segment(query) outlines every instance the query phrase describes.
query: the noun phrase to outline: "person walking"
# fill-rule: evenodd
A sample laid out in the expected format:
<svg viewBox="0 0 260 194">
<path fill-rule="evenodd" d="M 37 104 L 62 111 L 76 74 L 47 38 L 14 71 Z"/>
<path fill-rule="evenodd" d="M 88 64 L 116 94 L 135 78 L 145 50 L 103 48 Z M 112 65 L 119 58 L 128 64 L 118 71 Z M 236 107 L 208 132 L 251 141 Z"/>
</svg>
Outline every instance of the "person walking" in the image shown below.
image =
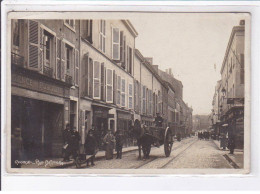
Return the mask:
<svg viewBox="0 0 260 194">
<path fill-rule="evenodd" d="M 95 156 L 97 149 L 97 144 L 98 146 L 96 139 L 94 135 L 94 130 L 90 130 L 88 133 L 88 134 L 85 141 L 85 151 L 86 155 L 90 155 L 90 156 L 87 160 L 87 166 L 89 166 L 89 163 L 90 161 L 92 166 L 96 165 L 94 163 Z"/>
<path fill-rule="evenodd" d="M 69 143 L 70 155 L 68 156 L 72 155 L 74 160 L 75 159 L 76 159 L 79 149 L 79 144 L 80 136 L 78 131 L 76 131 L 76 127 L 73 127 L 72 131 L 71 129 L 71 135 Z"/>
<path fill-rule="evenodd" d="M 63 161 L 69 161 L 70 152 L 69 149 L 69 144 L 71 136 L 70 125 L 69 123 L 68 123 L 63 131 L 63 143 L 64 141 L 63 147 L 63 151 L 62 149 L 63 155 Z"/>
<path fill-rule="evenodd" d="M 115 134 L 116 143 L 116 147 L 117 155 L 116 159 L 122 159 L 122 150 L 124 141 L 124 137 L 123 132 L 122 130 L 117 130 Z"/>
<path fill-rule="evenodd" d="M 234 153 L 235 145 L 235 139 L 233 135 L 232 134 L 228 141 L 228 149 L 230 150 L 230 154 L 233 154 Z"/>
<path fill-rule="evenodd" d="M 21 168 L 21 164 L 15 162 L 17 161 L 21 161 L 22 159 L 23 143 L 23 141 L 21 135 L 21 129 L 19 128 L 15 128 L 14 131 L 13 135 L 11 135 L 11 168 Z"/>
<path fill-rule="evenodd" d="M 109 129 L 103 140 L 105 145 L 105 154 L 106 160 L 114 159 L 113 158 L 113 152 L 115 140 L 115 138 L 110 129 Z"/>
</svg>

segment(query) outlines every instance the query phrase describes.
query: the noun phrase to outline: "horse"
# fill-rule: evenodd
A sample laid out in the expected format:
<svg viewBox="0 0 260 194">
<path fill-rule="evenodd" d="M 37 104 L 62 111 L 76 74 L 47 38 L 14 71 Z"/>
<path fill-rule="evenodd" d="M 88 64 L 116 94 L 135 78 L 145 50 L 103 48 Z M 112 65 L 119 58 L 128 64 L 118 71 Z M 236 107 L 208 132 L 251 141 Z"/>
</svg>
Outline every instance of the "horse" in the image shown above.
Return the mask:
<svg viewBox="0 0 260 194">
<path fill-rule="evenodd" d="M 141 126 L 141 124 L 139 120 L 137 118 L 134 122 L 134 125 L 132 133 L 133 133 L 133 136 L 137 141 L 138 150 L 139 154 L 138 159 L 141 159 L 141 149 L 143 150 L 144 158 L 144 159 L 148 159 L 149 157 L 150 152 L 152 143 L 153 142 L 152 138 L 145 133 L 145 128 Z"/>
</svg>

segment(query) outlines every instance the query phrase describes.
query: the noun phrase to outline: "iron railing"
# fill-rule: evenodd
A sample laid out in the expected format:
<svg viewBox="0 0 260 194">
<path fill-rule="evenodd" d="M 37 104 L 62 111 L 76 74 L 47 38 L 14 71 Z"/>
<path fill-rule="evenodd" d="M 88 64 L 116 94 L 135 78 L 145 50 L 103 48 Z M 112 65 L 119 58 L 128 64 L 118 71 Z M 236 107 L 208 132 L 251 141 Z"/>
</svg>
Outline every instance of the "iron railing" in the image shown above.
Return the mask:
<svg viewBox="0 0 260 194">
<path fill-rule="evenodd" d="M 72 77 L 66 74 L 65 75 L 65 82 L 72 85 L 73 83 Z"/>
<path fill-rule="evenodd" d="M 49 77 L 53 77 L 53 68 L 52 68 L 45 66 L 44 66 L 43 70 L 43 74 Z"/>
<path fill-rule="evenodd" d="M 22 67 L 24 67 L 24 57 L 15 53 L 11 52 L 11 64 L 14 65 Z"/>
</svg>

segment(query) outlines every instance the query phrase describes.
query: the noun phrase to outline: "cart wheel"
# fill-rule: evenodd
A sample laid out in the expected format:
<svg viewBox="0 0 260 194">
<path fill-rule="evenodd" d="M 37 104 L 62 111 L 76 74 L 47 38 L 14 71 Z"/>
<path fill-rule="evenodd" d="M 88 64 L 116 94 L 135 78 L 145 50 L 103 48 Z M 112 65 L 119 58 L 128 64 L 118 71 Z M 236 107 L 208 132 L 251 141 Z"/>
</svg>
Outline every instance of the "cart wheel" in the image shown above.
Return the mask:
<svg viewBox="0 0 260 194">
<path fill-rule="evenodd" d="M 169 127 L 168 127 L 165 132 L 164 145 L 164 149 L 166 157 L 169 157 L 171 153 L 172 146 L 173 144 L 171 131 L 169 129 Z"/>
</svg>

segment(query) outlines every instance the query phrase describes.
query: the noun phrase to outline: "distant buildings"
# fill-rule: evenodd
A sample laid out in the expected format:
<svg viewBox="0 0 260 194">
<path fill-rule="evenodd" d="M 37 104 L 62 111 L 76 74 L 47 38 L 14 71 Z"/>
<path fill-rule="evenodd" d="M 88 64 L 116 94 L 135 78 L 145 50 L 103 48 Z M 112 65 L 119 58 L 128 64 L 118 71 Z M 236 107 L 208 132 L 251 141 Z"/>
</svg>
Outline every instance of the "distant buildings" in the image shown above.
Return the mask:
<svg viewBox="0 0 260 194">
<path fill-rule="evenodd" d="M 244 75 L 244 44 L 245 40 L 244 36 L 245 30 L 245 21 L 241 20 L 239 26 L 234 26 L 232 30 L 226 51 L 221 69 L 221 80 L 217 82 L 214 96 L 212 106 L 213 104 L 212 115 L 212 125 L 214 128 L 216 133 L 235 137 L 236 146 L 243 149 L 244 139 L 244 86 L 245 82 Z"/>
</svg>

